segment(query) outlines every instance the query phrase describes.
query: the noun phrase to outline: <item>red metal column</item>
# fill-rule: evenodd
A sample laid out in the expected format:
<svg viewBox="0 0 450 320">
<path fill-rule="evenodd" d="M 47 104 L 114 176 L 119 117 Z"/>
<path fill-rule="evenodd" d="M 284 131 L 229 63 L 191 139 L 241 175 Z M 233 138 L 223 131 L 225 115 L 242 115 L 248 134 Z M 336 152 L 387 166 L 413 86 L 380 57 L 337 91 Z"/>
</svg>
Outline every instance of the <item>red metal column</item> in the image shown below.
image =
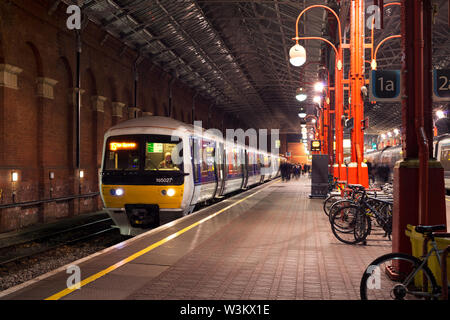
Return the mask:
<svg viewBox="0 0 450 320">
<path fill-rule="evenodd" d="M 338 54 L 336 58 L 335 67 L 335 132 L 336 154 L 336 158 L 335 162 L 338 166 L 340 172 L 341 165 L 343 164 L 343 129 L 342 125 L 343 105 L 344 92 L 343 87 L 343 62 L 342 58 L 343 56 L 342 52 L 343 48 L 339 47 Z M 345 179 L 346 177 L 339 176 L 340 179 Z"/>
<path fill-rule="evenodd" d="M 410 240 L 405 235 L 406 224 L 446 224 L 446 212 L 444 178 L 442 165 L 438 162 L 430 159 L 432 147 L 432 106 L 431 99 L 432 95 L 431 58 L 431 18 L 432 10 L 430 0 L 402 0 L 402 47 L 404 54 L 404 59 L 402 69 L 403 84 L 402 95 L 402 143 L 404 160 L 396 165 L 394 172 L 394 203 L 393 226 L 393 252 L 411 252 Z"/>
<path fill-rule="evenodd" d="M 324 102 L 323 113 L 323 152 L 324 154 L 328 154 L 329 150 L 328 145 L 329 134 L 330 130 L 329 120 L 329 112 L 330 108 L 329 101 L 329 89 L 327 89 L 327 94 Z M 329 88 L 329 82 L 328 80 L 328 84 L 327 88 Z"/>
<path fill-rule="evenodd" d="M 364 102 L 361 93 L 361 87 L 365 85 L 364 76 L 364 19 L 364 6 L 362 0 L 352 0 L 351 7 L 351 37 L 350 41 L 351 59 L 351 64 L 349 77 L 350 79 L 351 101 L 351 113 L 353 117 L 354 125 L 352 132 L 352 149 L 351 162 L 356 163 L 357 165 L 356 179 L 357 183 L 364 184 L 362 180 L 363 175 L 362 173 L 361 164 L 363 160 L 364 134 L 362 127 L 362 122 L 364 118 Z"/>
</svg>

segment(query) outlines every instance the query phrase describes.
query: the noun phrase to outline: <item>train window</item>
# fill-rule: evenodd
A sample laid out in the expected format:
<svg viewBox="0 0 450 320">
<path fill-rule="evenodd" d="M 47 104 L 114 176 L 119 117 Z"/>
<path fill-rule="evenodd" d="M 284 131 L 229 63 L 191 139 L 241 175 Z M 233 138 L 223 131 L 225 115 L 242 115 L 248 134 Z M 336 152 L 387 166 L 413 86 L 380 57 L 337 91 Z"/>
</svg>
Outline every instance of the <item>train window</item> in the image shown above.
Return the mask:
<svg viewBox="0 0 450 320">
<path fill-rule="evenodd" d="M 249 151 L 247 160 L 248 160 L 247 166 L 247 170 L 249 173 L 253 173 L 254 171 L 255 158 L 255 154 L 252 152 L 250 152 Z"/>
<path fill-rule="evenodd" d="M 202 156 L 203 158 L 201 162 L 201 173 L 202 177 L 207 177 L 214 174 L 215 150 L 215 143 L 212 141 L 203 140 L 202 145 Z"/>
<path fill-rule="evenodd" d="M 444 169 L 444 171 L 449 171 L 450 169 L 450 147 L 443 147 L 441 153 L 441 157 L 440 161 Z"/>
<path fill-rule="evenodd" d="M 168 136 L 158 136 L 147 136 L 145 147 L 145 171 L 183 171 L 183 159 L 181 151 L 182 149 L 181 139 Z"/>
<path fill-rule="evenodd" d="M 129 139 L 125 140 L 112 138 L 108 140 L 107 145 L 105 164 L 105 170 L 116 170 L 135 171 L 139 170 L 140 163 L 139 162 L 139 145 L 138 141 Z"/>
<path fill-rule="evenodd" d="M 242 166 L 241 166 L 243 154 L 243 150 L 235 147 L 231 149 L 227 150 L 227 156 L 228 174 L 233 175 L 242 173 Z"/>
</svg>

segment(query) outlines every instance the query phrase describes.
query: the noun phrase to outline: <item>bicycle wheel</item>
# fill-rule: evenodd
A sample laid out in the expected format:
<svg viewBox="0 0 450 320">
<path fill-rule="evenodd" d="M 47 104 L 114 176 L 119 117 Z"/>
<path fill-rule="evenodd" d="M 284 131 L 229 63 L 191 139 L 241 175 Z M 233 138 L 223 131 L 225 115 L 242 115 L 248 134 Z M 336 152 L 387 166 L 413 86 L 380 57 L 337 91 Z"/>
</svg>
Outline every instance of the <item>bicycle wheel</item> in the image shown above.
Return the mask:
<svg viewBox="0 0 450 320">
<path fill-rule="evenodd" d="M 344 200 L 339 200 L 333 203 L 331 207 L 330 206 L 329 215 L 328 213 L 330 223 L 331 223 L 331 219 L 332 217 L 336 212 L 337 211 L 344 207 L 354 204 L 354 202 L 348 199 L 342 199 Z"/>
<path fill-rule="evenodd" d="M 357 205 L 352 204 L 343 207 L 332 214 L 331 219 L 331 228 L 333 233 L 338 240 L 344 243 L 349 244 L 355 244 L 364 241 L 367 237 L 370 232 L 371 228 L 371 224 L 370 219 Z"/>
<path fill-rule="evenodd" d="M 439 290 L 434 277 L 429 268 L 425 265 L 418 271 L 419 267 L 422 262 L 421 260 L 411 255 L 400 253 L 389 253 L 374 260 L 365 270 L 360 283 L 360 296 L 362 300 L 412 300 L 430 298 L 437 298 Z M 413 276 L 417 273 L 416 277 Z"/>
<path fill-rule="evenodd" d="M 342 199 L 341 195 L 329 195 L 325 201 L 324 201 L 323 205 L 323 209 L 326 215 L 329 216 L 330 209 L 335 202 L 341 200 L 343 200 Z"/>
</svg>

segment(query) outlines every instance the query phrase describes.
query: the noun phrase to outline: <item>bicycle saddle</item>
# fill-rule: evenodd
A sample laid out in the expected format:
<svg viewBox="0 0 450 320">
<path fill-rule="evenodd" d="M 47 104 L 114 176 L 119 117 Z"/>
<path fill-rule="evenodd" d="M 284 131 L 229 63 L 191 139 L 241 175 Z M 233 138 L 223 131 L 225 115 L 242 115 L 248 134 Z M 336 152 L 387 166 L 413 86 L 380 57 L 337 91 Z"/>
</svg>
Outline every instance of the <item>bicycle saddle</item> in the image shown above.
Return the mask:
<svg viewBox="0 0 450 320">
<path fill-rule="evenodd" d="M 348 184 L 347 187 L 353 189 L 361 189 L 361 190 L 365 189 L 362 185 L 358 184 Z"/>
<path fill-rule="evenodd" d="M 429 233 L 437 231 L 444 231 L 446 230 L 446 226 L 444 225 L 438 225 L 426 226 L 418 225 L 420 226 L 416 226 L 415 229 L 416 232 L 424 234 L 425 233 Z"/>
</svg>

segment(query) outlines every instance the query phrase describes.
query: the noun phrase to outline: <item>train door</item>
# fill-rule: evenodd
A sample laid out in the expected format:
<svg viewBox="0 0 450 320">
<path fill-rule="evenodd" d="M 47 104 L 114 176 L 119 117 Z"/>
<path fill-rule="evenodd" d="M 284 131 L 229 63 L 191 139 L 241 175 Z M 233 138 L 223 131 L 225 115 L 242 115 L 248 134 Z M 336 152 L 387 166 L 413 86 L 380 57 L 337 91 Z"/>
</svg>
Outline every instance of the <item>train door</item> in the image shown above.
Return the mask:
<svg viewBox="0 0 450 320">
<path fill-rule="evenodd" d="M 192 158 L 192 170 L 194 186 L 190 205 L 193 206 L 197 203 L 201 192 L 201 177 L 200 158 L 201 146 L 201 142 L 198 138 L 191 136 L 190 139 L 190 146 Z"/>
<path fill-rule="evenodd" d="M 216 156 L 215 158 L 216 160 L 217 175 L 218 187 L 216 193 L 216 197 L 219 196 L 219 197 L 223 195 L 225 185 L 226 175 L 226 164 L 225 166 L 226 159 L 226 155 L 224 145 L 224 143 L 220 142 L 221 143 L 217 143 Z"/>
<path fill-rule="evenodd" d="M 243 181 L 243 185 L 242 188 L 247 188 L 248 184 L 249 172 L 248 167 L 249 169 L 248 163 L 249 165 L 249 156 L 248 151 L 244 149 L 244 156 L 243 173 L 244 177 Z"/>
</svg>

